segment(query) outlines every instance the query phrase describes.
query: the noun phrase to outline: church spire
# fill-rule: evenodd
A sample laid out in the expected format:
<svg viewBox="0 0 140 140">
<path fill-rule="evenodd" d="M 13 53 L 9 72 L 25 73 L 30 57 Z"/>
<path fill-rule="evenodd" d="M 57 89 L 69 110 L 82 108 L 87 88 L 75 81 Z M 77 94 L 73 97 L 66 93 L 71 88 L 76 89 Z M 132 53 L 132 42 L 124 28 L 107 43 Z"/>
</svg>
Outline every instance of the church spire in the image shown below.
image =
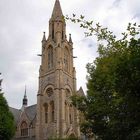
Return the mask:
<svg viewBox="0 0 140 140">
<path fill-rule="evenodd" d="M 59 0 L 56 0 L 55 3 L 52 14 L 52 17 L 50 18 L 55 19 L 62 19 L 63 15 L 62 11 Z"/>
<path fill-rule="evenodd" d="M 28 103 L 28 101 L 26 93 L 26 85 L 25 87 L 25 91 L 23 101 L 23 107 L 26 107 Z"/>
<path fill-rule="evenodd" d="M 58 43 L 58 45 L 61 41 L 66 39 L 66 25 L 65 20 L 64 20 L 62 11 L 61 6 L 59 0 L 56 0 L 54 6 L 53 10 L 52 15 L 49 22 L 49 38 Z"/>
</svg>

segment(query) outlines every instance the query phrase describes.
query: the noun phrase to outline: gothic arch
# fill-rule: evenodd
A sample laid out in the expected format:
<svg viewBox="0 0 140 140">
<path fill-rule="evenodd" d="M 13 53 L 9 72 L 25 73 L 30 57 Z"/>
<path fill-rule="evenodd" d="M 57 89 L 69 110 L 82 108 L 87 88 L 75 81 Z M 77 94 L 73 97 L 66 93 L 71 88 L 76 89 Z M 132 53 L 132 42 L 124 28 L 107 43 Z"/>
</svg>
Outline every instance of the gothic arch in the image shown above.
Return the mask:
<svg viewBox="0 0 140 140">
<path fill-rule="evenodd" d="M 70 86 L 67 84 L 66 83 L 64 87 L 65 90 L 68 89 L 72 95 L 72 90 L 71 86 Z"/>
<path fill-rule="evenodd" d="M 49 45 L 47 49 L 47 66 L 48 70 L 51 70 L 52 69 L 54 64 L 53 53 L 53 49 L 52 45 Z"/>
<path fill-rule="evenodd" d="M 21 136 L 28 136 L 28 125 L 26 121 L 23 121 L 20 126 L 21 134 Z"/>
<path fill-rule="evenodd" d="M 49 107 L 47 103 L 44 103 L 44 113 L 45 123 L 48 123 L 48 116 L 49 112 L 48 114 Z"/>
<path fill-rule="evenodd" d="M 66 93 L 65 98 L 66 96 L 65 103 L 65 120 L 67 124 L 72 124 L 74 120 L 74 111 L 73 106 L 72 106 L 70 97 L 73 95 L 72 92 L 71 88 L 69 88 L 71 87 L 67 85 L 66 87 L 65 85 L 65 95 Z"/>
<path fill-rule="evenodd" d="M 51 101 L 50 104 L 50 112 L 51 122 L 54 122 L 54 115 L 55 111 L 54 113 L 55 109 L 55 106 L 54 101 Z"/>
<path fill-rule="evenodd" d="M 46 89 L 46 93 L 48 97 L 51 97 L 53 94 L 53 89 L 50 87 Z"/>
<path fill-rule="evenodd" d="M 69 50 L 65 45 L 64 50 L 64 70 L 68 72 L 70 71 L 70 54 Z"/>
<path fill-rule="evenodd" d="M 44 93 L 42 94 L 49 96 L 47 97 L 51 97 L 54 93 L 54 86 L 50 84 L 49 86 L 48 84 L 44 90 Z"/>
</svg>

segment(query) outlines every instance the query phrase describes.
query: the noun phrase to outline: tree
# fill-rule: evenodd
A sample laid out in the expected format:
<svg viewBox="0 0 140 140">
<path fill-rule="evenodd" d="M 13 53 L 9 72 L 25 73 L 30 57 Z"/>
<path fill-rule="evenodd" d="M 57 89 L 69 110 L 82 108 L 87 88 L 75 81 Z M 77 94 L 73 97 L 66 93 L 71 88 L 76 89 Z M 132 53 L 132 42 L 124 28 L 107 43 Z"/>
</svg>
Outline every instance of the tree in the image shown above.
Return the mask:
<svg viewBox="0 0 140 140">
<path fill-rule="evenodd" d="M 72 18 L 66 17 L 66 19 L 70 20 L 75 23 L 80 23 L 80 27 L 81 27 L 87 30 L 85 34 L 88 36 L 96 35 L 100 45 L 99 45 L 98 49 L 99 55 L 94 62 L 87 65 L 88 76 L 87 77 L 88 82 L 87 85 L 87 97 L 82 97 L 72 96 L 73 104 L 76 105 L 83 113 L 86 121 L 81 124 L 81 130 L 86 136 L 95 135 L 96 139 L 111 140 L 136 140 L 140 139 L 140 77 L 140 39 L 138 39 L 140 26 L 135 23 L 133 24 L 129 24 L 126 32 L 122 33 L 122 39 L 116 39 L 116 36 L 110 31 L 106 28 L 102 28 L 102 27 L 99 23 L 94 25 L 93 26 L 93 21 L 86 21 L 82 15 L 77 19 L 75 14 Z"/>
<path fill-rule="evenodd" d="M 0 140 L 11 140 L 14 135 L 15 129 L 14 118 L 12 114 L 9 110 L 9 108 L 7 102 L 3 96 L 3 93 L 0 92 Z"/>
</svg>

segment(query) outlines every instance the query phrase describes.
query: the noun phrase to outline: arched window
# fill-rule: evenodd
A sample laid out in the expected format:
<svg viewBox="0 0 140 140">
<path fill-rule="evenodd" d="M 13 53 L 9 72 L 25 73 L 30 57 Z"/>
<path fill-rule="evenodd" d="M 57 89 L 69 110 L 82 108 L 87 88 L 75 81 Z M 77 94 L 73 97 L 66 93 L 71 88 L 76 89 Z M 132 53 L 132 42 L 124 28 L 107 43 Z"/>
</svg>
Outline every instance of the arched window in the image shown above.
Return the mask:
<svg viewBox="0 0 140 140">
<path fill-rule="evenodd" d="M 46 92 L 48 96 L 49 97 L 53 95 L 53 89 L 52 88 L 48 88 L 46 91 Z"/>
<path fill-rule="evenodd" d="M 54 101 L 51 101 L 50 105 L 51 115 L 51 122 L 54 122 Z"/>
<path fill-rule="evenodd" d="M 73 121 L 72 116 L 73 118 L 72 113 L 73 115 L 72 109 L 72 105 L 70 105 L 69 110 L 69 121 L 71 125 L 72 123 L 72 119 Z"/>
<path fill-rule="evenodd" d="M 68 119 L 67 115 L 68 116 L 67 103 L 65 101 L 65 119 L 66 123 Z"/>
<path fill-rule="evenodd" d="M 54 23 L 52 23 L 52 39 L 54 39 Z"/>
<path fill-rule="evenodd" d="M 67 48 L 65 48 L 64 53 L 64 70 L 68 72 L 69 70 L 69 53 Z"/>
<path fill-rule="evenodd" d="M 28 126 L 26 122 L 25 121 L 21 123 L 21 136 L 28 136 Z"/>
<path fill-rule="evenodd" d="M 49 70 L 53 68 L 53 50 L 52 46 L 49 46 L 48 51 L 48 68 Z"/>
<path fill-rule="evenodd" d="M 45 114 L 44 112 L 45 118 L 45 123 L 48 123 L 48 104 L 46 102 L 44 105 L 44 110 Z"/>
</svg>

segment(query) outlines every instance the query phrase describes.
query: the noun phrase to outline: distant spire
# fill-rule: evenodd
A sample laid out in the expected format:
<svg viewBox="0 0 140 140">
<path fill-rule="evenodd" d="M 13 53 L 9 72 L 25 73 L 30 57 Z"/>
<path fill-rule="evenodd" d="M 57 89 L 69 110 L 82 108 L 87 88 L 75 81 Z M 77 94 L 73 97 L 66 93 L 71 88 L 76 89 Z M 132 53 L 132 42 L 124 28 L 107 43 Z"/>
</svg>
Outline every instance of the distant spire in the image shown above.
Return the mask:
<svg viewBox="0 0 140 140">
<path fill-rule="evenodd" d="M 43 33 L 43 37 L 42 41 L 46 41 L 45 31 L 44 33 L 43 31 L 44 35 Z"/>
<path fill-rule="evenodd" d="M 28 102 L 26 92 L 26 84 L 25 86 L 25 91 L 23 101 L 23 107 L 26 107 Z"/>
<path fill-rule="evenodd" d="M 74 43 L 72 41 L 71 34 L 69 34 L 69 43 Z"/>
<path fill-rule="evenodd" d="M 62 11 L 59 0 L 56 0 L 55 3 L 53 10 L 52 17 L 54 19 L 58 19 L 58 18 L 62 19 L 63 15 Z"/>
<path fill-rule="evenodd" d="M 27 98 L 26 91 L 26 86 L 25 84 L 25 89 L 24 98 Z"/>
</svg>

